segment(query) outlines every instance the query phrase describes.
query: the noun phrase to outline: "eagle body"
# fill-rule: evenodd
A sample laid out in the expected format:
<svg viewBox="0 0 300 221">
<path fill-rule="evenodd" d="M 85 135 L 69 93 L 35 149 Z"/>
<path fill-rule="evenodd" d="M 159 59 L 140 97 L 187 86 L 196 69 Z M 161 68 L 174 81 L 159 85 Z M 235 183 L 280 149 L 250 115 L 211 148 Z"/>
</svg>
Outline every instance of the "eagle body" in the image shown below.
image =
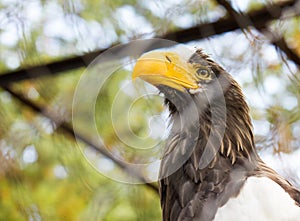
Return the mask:
<svg viewBox="0 0 300 221">
<path fill-rule="evenodd" d="M 165 95 L 165 102 L 169 109 L 172 127 L 162 158 L 159 179 L 161 204 L 162 208 L 162 217 L 164 221 L 194 220 L 201 221 L 216 221 L 237 220 L 241 221 L 260 220 L 264 221 L 271 220 L 295 221 L 300 219 L 300 192 L 287 181 L 266 165 L 260 158 L 256 152 L 249 109 L 239 85 L 228 73 L 200 50 L 198 50 L 187 60 L 182 59 L 178 53 L 162 52 L 150 52 L 142 56 L 138 61 L 133 72 L 133 77 L 139 77 L 156 86 Z"/>
</svg>

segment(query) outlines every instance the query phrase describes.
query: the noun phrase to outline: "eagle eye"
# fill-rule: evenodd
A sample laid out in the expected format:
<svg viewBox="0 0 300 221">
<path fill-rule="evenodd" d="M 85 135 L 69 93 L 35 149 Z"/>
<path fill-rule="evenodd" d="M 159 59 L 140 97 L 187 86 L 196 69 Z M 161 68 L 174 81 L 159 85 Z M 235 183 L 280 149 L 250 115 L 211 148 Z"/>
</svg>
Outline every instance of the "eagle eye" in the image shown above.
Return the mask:
<svg viewBox="0 0 300 221">
<path fill-rule="evenodd" d="M 207 69 L 199 68 L 201 69 L 199 69 L 196 71 L 199 78 L 209 78 L 210 76 L 210 71 Z"/>
</svg>

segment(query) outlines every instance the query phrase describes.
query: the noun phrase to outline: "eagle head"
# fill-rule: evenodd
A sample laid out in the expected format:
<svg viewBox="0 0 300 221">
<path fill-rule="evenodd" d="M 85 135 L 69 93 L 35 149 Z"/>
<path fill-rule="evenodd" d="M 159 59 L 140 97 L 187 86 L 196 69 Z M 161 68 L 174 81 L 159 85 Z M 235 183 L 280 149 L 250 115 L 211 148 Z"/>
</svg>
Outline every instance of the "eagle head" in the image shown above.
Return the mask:
<svg viewBox="0 0 300 221">
<path fill-rule="evenodd" d="M 217 153 L 220 150 L 222 154 L 229 157 L 234 164 L 236 157 L 240 155 L 249 157 L 254 147 L 251 120 L 249 114 L 249 110 L 240 87 L 236 81 L 227 72 L 200 49 L 199 49 L 187 56 L 182 53 L 173 51 L 151 51 L 144 54 L 138 59 L 132 74 L 133 79 L 139 78 L 157 87 L 165 96 L 165 102 L 169 107 L 171 118 L 175 123 L 180 122 L 182 126 L 173 126 L 173 129 L 184 130 L 191 132 L 199 129 L 199 133 L 195 133 L 194 138 L 204 142 L 208 142 L 211 132 L 215 132 L 219 138 L 217 145 L 214 145 Z"/>
<path fill-rule="evenodd" d="M 214 98 L 224 99 L 224 93 L 230 86 L 232 84 L 238 86 L 235 82 L 225 70 L 211 59 L 199 49 L 188 58 L 180 55 L 180 53 L 168 51 L 153 51 L 143 54 L 137 61 L 132 74 L 133 79 L 140 78 L 149 83 L 157 87 L 166 97 L 166 102 L 169 105 L 171 113 L 183 110 L 192 102 L 203 107 L 212 101 L 208 100 L 209 99 L 218 100 Z M 241 93 L 240 90 L 236 88 Z"/>
</svg>

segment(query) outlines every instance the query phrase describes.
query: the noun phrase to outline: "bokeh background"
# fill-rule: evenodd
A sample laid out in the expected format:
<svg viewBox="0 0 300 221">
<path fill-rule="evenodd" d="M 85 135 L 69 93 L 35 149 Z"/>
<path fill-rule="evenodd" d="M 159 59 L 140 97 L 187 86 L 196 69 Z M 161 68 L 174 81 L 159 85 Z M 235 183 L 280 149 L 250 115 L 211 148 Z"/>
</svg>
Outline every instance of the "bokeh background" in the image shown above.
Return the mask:
<svg viewBox="0 0 300 221">
<path fill-rule="evenodd" d="M 82 130 L 78 140 L 74 139 L 72 123 L 72 104 L 75 90 L 80 78 L 86 73 L 88 64 L 105 50 L 114 45 L 127 43 L 132 40 L 162 37 L 183 43 L 190 48 L 201 48 L 226 69 L 241 84 L 251 110 L 257 146 L 261 156 L 266 162 L 294 184 L 300 186 L 300 25 L 300 1 L 258 0 L 233 0 L 229 2 L 221 0 L 168 0 L 164 1 L 150 0 L 113 1 L 103 0 L 0 0 L 0 189 L 0 221 L 75 220 L 160 220 L 161 215 L 158 195 L 155 189 L 156 183 L 135 185 L 123 183 L 103 175 L 100 171 L 123 176 L 132 176 L 121 162 L 143 162 L 145 157 L 141 152 L 145 144 L 141 143 L 138 151 L 125 151 L 110 117 L 112 104 L 116 95 L 124 85 L 130 81 L 130 65 L 120 69 L 109 79 L 99 93 L 95 106 L 95 116 L 97 129 L 103 140 L 105 148 L 92 146 L 94 137 L 89 134 L 90 125 L 83 120 L 79 122 Z M 150 132 L 149 143 L 156 139 L 164 140 L 158 128 L 165 130 L 165 119 L 167 115 L 162 105 L 162 98 L 154 96 L 139 100 L 137 108 L 133 109 L 129 118 L 131 131 L 140 136 L 147 136 Z M 127 90 L 121 90 L 124 102 L 119 104 L 117 111 L 118 132 L 126 137 L 128 119 L 123 117 L 131 95 Z M 139 176 L 146 177 L 151 173 L 157 173 L 157 164 L 147 170 L 139 171 Z M 158 158 L 162 143 L 152 151 L 153 155 Z M 272 20 L 254 13 L 265 10 Z M 221 23 L 225 20 L 237 23 L 237 28 L 232 28 L 229 23 Z M 107 151 L 116 155 L 118 160 L 106 156 Z M 149 126 L 149 118 L 151 118 L 152 132 Z M 153 115 L 159 116 L 157 123 Z M 82 104 L 83 114 L 85 110 Z"/>
</svg>

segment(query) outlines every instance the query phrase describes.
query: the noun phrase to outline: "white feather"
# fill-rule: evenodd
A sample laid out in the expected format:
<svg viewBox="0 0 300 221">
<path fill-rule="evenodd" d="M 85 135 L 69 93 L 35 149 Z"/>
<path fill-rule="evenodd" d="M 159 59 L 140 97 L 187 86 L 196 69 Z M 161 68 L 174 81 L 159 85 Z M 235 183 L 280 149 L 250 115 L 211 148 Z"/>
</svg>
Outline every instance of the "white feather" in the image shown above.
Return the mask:
<svg viewBox="0 0 300 221">
<path fill-rule="evenodd" d="M 235 198 L 231 198 L 223 207 L 219 208 L 216 214 L 214 221 L 231 221 L 233 220 L 242 221 L 300 221 L 300 207 L 296 205 L 294 200 L 290 196 L 281 186 L 272 180 L 268 178 L 264 177 L 251 177 L 247 179 L 247 180 L 238 196 Z"/>
</svg>

